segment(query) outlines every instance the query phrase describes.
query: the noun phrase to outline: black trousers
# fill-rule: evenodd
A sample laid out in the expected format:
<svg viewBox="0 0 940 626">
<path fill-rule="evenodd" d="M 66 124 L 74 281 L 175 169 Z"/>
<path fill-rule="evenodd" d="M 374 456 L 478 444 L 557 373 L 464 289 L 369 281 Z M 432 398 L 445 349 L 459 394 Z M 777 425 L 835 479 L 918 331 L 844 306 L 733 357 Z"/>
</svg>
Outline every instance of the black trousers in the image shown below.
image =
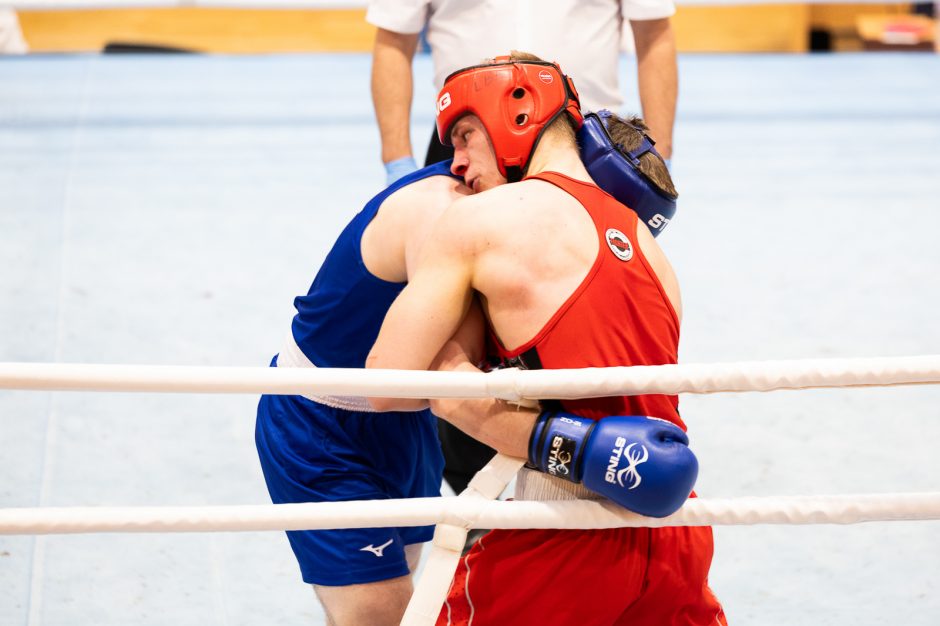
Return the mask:
<svg viewBox="0 0 940 626">
<path fill-rule="evenodd" d="M 424 165 L 424 167 L 452 158 L 454 154 L 453 148 L 449 146 L 444 146 L 439 140 L 436 126 L 433 130 L 429 144 Z"/>
<path fill-rule="evenodd" d="M 496 453 L 494 449 L 470 437 L 448 422 L 438 418 L 438 432 L 445 460 L 444 479 L 457 495 L 462 492 L 472 478 Z M 441 144 L 435 128 L 430 141 L 424 166 L 453 158 L 453 148 Z"/>
</svg>

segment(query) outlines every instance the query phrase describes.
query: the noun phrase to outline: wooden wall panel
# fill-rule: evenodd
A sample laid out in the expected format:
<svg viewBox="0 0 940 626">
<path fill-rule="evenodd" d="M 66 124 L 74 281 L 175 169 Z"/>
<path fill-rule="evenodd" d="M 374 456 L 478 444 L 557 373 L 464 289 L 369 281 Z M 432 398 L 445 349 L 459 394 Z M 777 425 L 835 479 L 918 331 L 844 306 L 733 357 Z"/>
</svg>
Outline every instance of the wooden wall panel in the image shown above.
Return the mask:
<svg viewBox="0 0 940 626">
<path fill-rule="evenodd" d="M 121 9 L 20 11 L 20 21 L 31 50 L 39 52 L 88 51 L 101 50 L 108 42 L 118 42 L 176 47 L 208 52 L 233 53 L 294 52 L 362 52 L 371 50 L 375 29 L 364 21 L 365 9 L 309 9 L 297 10 L 233 9 L 188 7 L 184 8 L 127 8 Z M 680 6 L 673 20 L 679 50 L 683 52 L 804 52 L 808 50 L 810 28 L 820 28 L 832 33 L 835 49 L 860 49 L 861 42 L 856 33 L 856 18 L 861 13 L 897 13 L 907 11 L 907 5 L 837 5 L 771 4 L 763 5 L 710 7 Z"/>
<path fill-rule="evenodd" d="M 807 5 L 789 4 L 785 5 L 762 5 L 715 7 L 679 6 L 673 21 L 679 49 L 684 52 L 805 52 L 808 48 L 808 23 L 809 9 Z"/>
<path fill-rule="evenodd" d="M 186 48 L 206 52 L 235 53 L 323 51 L 362 51 L 371 49 L 375 29 L 364 21 L 365 11 L 360 9 L 334 10 L 273 10 L 200 8 L 175 8 L 37 11 L 24 11 L 19 14 L 25 38 L 34 52 L 61 51 L 92 51 L 102 49 L 106 43 L 115 41 Z"/>
</svg>

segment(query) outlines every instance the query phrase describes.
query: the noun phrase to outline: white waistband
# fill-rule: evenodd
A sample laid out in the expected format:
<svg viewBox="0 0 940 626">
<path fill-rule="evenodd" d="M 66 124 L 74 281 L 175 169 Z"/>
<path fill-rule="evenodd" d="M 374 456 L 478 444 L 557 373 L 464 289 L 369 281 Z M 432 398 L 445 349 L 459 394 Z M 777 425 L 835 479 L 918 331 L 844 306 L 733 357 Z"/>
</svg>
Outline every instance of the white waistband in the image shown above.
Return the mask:
<svg viewBox="0 0 940 626">
<path fill-rule="evenodd" d="M 542 501 L 563 500 L 603 500 L 603 497 L 578 484 L 524 467 L 517 474 L 514 496 L 516 500 Z"/>
<path fill-rule="evenodd" d="M 365 397 L 357 396 L 342 396 L 307 394 L 300 394 L 305 398 L 330 407 L 359 412 L 376 412 Z M 312 368 L 316 367 L 301 350 L 293 338 L 292 333 L 288 332 L 276 361 L 277 367 L 294 368 Z"/>
</svg>

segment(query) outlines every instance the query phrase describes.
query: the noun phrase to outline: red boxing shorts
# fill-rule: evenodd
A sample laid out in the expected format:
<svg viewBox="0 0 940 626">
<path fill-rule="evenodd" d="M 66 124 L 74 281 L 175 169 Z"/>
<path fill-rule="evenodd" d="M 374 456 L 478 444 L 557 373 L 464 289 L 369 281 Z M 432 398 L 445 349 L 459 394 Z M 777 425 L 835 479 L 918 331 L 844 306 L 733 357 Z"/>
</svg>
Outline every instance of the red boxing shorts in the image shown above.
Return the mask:
<svg viewBox="0 0 940 626">
<path fill-rule="evenodd" d="M 621 528 L 597 530 L 495 530 L 484 536 L 461 561 L 436 626 L 487 626 L 509 624 L 575 624 L 579 626 L 650 625 L 691 626 L 728 625 L 721 606 L 706 581 L 713 553 L 712 530 L 708 527 L 674 527 L 666 528 Z"/>
</svg>

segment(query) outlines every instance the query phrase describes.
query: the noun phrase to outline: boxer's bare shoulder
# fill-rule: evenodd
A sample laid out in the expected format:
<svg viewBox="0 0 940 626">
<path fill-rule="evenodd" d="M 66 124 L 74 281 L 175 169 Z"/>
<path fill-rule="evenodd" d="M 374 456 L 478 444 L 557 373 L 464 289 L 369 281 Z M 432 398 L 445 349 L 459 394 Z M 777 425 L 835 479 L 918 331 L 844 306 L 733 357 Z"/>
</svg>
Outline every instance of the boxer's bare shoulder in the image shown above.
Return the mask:
<svg viewBox="0 0 940 626">
<path fill-rule="evenodd" d="M 361 243 L 363 259 L 370 272 L 382 279 L 394 282 L 403 282 L 407 280 L 409 267 L 413 267 L 436 219 L 456 200 L 470 193 L 469 189 L 457 180 L 448 176 L 431 176 L 403 187 L 390 195 L 382 204 L 376 216 L 363 232 Z"/>
</svg>

